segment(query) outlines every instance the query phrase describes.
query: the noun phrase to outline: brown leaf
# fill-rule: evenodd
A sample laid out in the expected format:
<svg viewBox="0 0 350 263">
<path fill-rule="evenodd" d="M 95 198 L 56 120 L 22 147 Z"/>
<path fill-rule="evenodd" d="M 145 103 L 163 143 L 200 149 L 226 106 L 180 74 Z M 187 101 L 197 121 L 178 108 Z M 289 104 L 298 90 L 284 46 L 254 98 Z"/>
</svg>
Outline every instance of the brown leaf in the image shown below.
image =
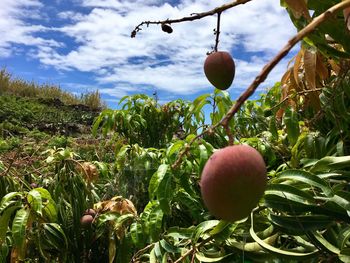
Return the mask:
<svg viewBox="0 0 350 263">
<path fill-rule="evenodd" d="M 317 55 L 316 51 L 312 50 L 305 50 L 304 58 L 304 62 L 305 78 L 307 84 L 307 88 L 311 89 L 315 89 L 316 87 L 316 67 Z"/>
<path fill-rule="evenodd" d="M 318 53 L 317 55 L 316 68 L 317 75 L 319 76 L 321 80 L 325 80 L 326 79 L 329 77 L 329 72 L 324 62 L 323 57 L 322 55 Z"/>
<path fill-rule="evenodd" d="M 304 55 L 304 50 L 302 47 L 301 49 L 295 57 L 295 62 L 293 68 L 293 74 L 296 85 L 297 86 L 299 86 L 299 84 L 301 81 L 299 77 L 299 71 L 302 66 L 301 63 L 302 63 L 302 59 Z"/>
<path fill-rule="evenodd" d="M 114 197 L 110 200 L 99 202 L 94 205 L 94 208 L 100 213 L 111 211 L 112 212 L 116 212 L 122 215 L 125 214 L 131 213 L 135 215 L 137 215 L 137 213 L 136 208 L 135 208 L 133 203 L 129 200 L 121 197 L 122 196 L 116 196 L 118 197 Z"/>
<path fill-rule="evenodd" d="M 343 10 L 343 11 L 345 23 L 348 30 L 350 31 L 350 7 L 348 7 Z"/>
<path fill-rule="evenodd" d="M 291 69 L 288 69 L 284 74 L 281 79 L 281 85 L 282 89 L 286 88 L 283 86 L 288 84 L 290 80 L 291 72 L 292 72 Z M 283 95 L 282 94 L 282 99 L 284 99 Z"/>
<path fill-rule="evenodd" d="M 331 66 L 333 72 L 337 75 L 339 74 L 341 69 L 337 62 L 331 59 L 329 59 L 328 62 Z"/>
<path fill-rule="evenodd" d="M 302 16 L 308 20 L 311 20 L 311 16 L 310 16 L 308 8 L 306 3 L 305 0 L 285 0 L 288 6 L 291 10 L 295 18 L 299 18 Z"/>
</svg>

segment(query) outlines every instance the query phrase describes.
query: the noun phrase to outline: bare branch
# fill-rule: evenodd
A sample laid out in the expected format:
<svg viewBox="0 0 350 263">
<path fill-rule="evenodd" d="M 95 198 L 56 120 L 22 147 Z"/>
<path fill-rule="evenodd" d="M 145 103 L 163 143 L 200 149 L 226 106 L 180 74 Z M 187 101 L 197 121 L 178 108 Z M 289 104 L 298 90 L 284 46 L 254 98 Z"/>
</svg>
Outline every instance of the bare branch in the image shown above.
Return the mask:
<svg viewBox="0 0 350 263">
<path fill-rule="evenodd" d="M 217 13 L 217 27 L 215 31 L 216 39 L 215 38 L 215 43 L 214 52 L 217 52 L 218 50 L 219 39 L 220 33 L 221 16 L 221 12 Z"/>
<path fill-rule="evenodd" d="M 131 37 L 134 38 L 138 32 L 142 30 L 142 26 L 146 25 L 147 27 L 152 24 L 168 24 L 179 23 L 188 21 L 192 21 L 201 19 L 205 17 L 214 15 L 222 12 L 238 5 L 244 4 L 251 1 L 252 0 L 238 0 L 231 2 L 215 8 L 209 11 L 200 13 L 194 13 L 187 17 L 185 17 L 177 19 L 169 19 L 161 21 L 144 21 L 135 27 L 131 34 Z"/>
</svg>

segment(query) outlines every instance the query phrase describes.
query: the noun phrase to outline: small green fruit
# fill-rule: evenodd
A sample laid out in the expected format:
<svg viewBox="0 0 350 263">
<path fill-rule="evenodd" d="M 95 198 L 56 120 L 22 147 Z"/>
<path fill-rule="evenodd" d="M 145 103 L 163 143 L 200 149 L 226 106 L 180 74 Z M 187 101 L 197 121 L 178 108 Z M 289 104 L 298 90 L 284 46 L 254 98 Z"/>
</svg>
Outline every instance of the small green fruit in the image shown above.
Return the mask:
<svg viewBox="0 0 350 263">
<path fill-rule="evenodd" d="M 202 173 L 200 182 L 202 197 L 204 202 L 210 213 L 218 218 L 232 222 L 248 217 L 252 209 L 256 207 L 265 190 L 267 182 L 267 172 L 265 163 L 259 152 L 252 147 L 245 145 L 235 145 L 226 147 L 215 152 L 206 163 Z"/>
<path fill-rule="evenodd" d="M 233 81 L 235 74 L 235 65 L 234 61 L 231 56 L 228 52 L 221 51 L 217 51 L 210 54 L 206 59 L 204 65 L 204 72 L 207 78 L 212 85 L 216 88 L 221 90 L 225 90 L 229 88 Z"/>
</svg>

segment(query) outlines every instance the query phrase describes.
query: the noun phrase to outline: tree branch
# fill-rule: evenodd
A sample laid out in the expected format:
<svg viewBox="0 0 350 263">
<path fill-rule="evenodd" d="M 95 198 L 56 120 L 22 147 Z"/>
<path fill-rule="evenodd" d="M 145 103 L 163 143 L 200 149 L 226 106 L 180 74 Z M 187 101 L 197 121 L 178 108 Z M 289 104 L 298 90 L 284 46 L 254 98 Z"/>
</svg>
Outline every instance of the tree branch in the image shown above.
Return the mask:
<svg viewBox="0 0 350 263">
<path fill-rule="evenodd" d="M 198 20 L 208 16 L 211 16 L 216 14 L 221 13 L 226 10 L 236 6 L 239 5 L 244 4 L 251 1 L 252 0 L 237 0 L 232 2 L 231 2 L 215 8 L 209 11 L 200 13 L 196 13 L 189 16 L 177 19 L 169 19 L 161 21 L 144 21 L 135 27 L 131 34 L 131 37 L 134 38 L 138 32 L 142 30 L 142 26 L 146 25 L 147 27 L 152 24 L 170 24 L 183 22 L 190 21 Z"/>
<path fill-rule="evenodd" d="M 295 45 L 305 37 L 314 31 L 318 26 L 337 13 L 345 8 L 350 6 L 350 0 L 345 0 L 333 6 L 327 10 L 323 13 L 313 19 L 306 27 L 299 31 L 296 35 L 292 37 L 276 56 L 269 62 L 265 66 L 251 84 L 240 96 L 234 105 L 233 105 L 220 122 L 210 127 L 213 130 L 222 125 L 226 130 L 229 122 L 239 110 L 244 103 L 256 90 L 261 83 L 264 82 L 267 77 L 272 70 L 289 52 Z M 178 156 L 178 158 L 172 166 L 172 168 L 176 168 L 181 162 L 181 160 L 190 148 L 191 147 L 186 147 Z M 203 133 L 195 137 L 189 144 L 189 146 L 191 145 L 199 138 L 204 134 L 208 132 L 206 129 Z"/>
<path fill-rule="evenodd" d="M 183 261 L 186 257 L 193 253 L 194 255 L 196 251 L 196 250 L 201 247 L 203 246 L 214 238 L 214 236 L 213 235 L 201 241 L 201 243 L 197 245 L 192 245 L 194 246 L 190 249 L 179 258 L 175 261 L 173 262 L 175 263 L 179 263 Z"/>
<path fill-rule="evenodd" d="M 221 12 L 218 12 L 217 15 L 217 27 L 215 33 L 216 37 L 215 42 L 214 52 L 217 52 L 218 50 L 219 38 L 220 34 L 220 30 L 221 16 Z"/>
</svg>

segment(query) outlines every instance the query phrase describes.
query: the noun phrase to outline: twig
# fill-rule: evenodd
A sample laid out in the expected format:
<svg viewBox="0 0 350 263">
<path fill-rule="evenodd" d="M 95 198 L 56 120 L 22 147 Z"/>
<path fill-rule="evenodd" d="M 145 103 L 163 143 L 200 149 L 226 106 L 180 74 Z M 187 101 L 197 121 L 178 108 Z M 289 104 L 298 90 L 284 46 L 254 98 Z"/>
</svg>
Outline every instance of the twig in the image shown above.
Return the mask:
<svg viewBox="0 0 350 263">
<path fill-rule="evenodd" d="M 178 19 L 169 19 L 161 21 L 144 21 L 135 27 L 131 34 L 131 37 L 134 38 L 138 32 L 142 30 L 142 26 L 146 25 L 147 27 L 152 24 L 170 24 L 183 22 L 188 21 L 192 21 L 201 19 L 205 17 L 214 15 L 222 12 L 238 5 L 244 4 L 251 1 L 252 0 L 237 0 L 232 2 L 231 2 L 215 8 L 211 10 L 206 12 L 198 13 L 191 14 L 191 16 L 185 17 Z"/>
<path fill-rule="evenodd" d="M 153 247 L 155 244 L 156 243 L 152 243 L 147 246 L 141 249 L 134 254 L 130 262 L 131 263 L 135 262 L 136 259 L 146 251 Z"/>
<path fill-rule="evenodd" d="M 294 96 L 294 94 L 286 96 L 282 101 L 281 101 L 277 104 L 266 110 L 271 110 L 276 108 L 278 107 L 288 100 L 293 96 Z M 322 88 L 314 88 L 316 89 L 309 90 L 305 90 L 297 92 L 298 95 L 305 94 L 313 92 L 322 91 Z"/>
<path fill-rule="evenodd" d="M 220 26 L 221 20 L 220 22 L 221 16 L 221 12 L 218 12 L 217 15 L 217 27 L 215 33 L 216 37 L 214 51 L 217 52 L 218 50 L 219 39 L 220 31 Z"/>
<path fill-rule="evenodd" d="M 210 236 L 202 241 L 201 242 L 201 243 L 196 246 L 195 244 L 190 250 L 189 250 L 179 258 L 175 261 L 173 262 L 175 263 L 179 263 L 183 261 L 186 257 L 193 253 L 195 253 L 195 251 L 199 248 L 203 246 L 214 238 L 213 234 L 212 236 Z"/>
<path fill-rule="evenodd" d="M 18 156 L 20 151 L 20 148 L 18 148 L 15 154 L 9 164 L 5 172 L 4 170 L 1 174 L 0 172 L 0 176 L 7 176 L 10 171 L 16 160 L 18 160 Z"/>
<path fill-rule="evenodd" d="M 312 20 L 306 27 L 299 31 L 296 35 L 289 39 L 286 45 L 282 49 L 271 61 L 266 64 L 262 70 L 247 89 L 242 93 L 234 105 L 230 109 L 226 114 L 221 121 L 209 128 L 213 130 L 219 127 L 219 126 L 223 126 L 227 131 L 228 123 L 239 110 L 244 103 L 256 90 L 261 83 L 264 82 L 267 77 L 272 70 L 289 52 L 295 45 L 305 37 L 311 33 L 321 24 L 331 17 L 337 12 L 349 6 L 350 6 L 350 0 L 345 0 L 333 6 Z M 173 165 L 172 168 L 176 168 L 181 162 L 181 159 L 186 153 L 190 147 L 186 147 L 178 156 L 178 158 Z M 196 140 L 204 134 L 208 132 L 206 129 L 203 133 L 195 137 L 189 144 L 189 146 L 193 144 Z"/>
</svg>

